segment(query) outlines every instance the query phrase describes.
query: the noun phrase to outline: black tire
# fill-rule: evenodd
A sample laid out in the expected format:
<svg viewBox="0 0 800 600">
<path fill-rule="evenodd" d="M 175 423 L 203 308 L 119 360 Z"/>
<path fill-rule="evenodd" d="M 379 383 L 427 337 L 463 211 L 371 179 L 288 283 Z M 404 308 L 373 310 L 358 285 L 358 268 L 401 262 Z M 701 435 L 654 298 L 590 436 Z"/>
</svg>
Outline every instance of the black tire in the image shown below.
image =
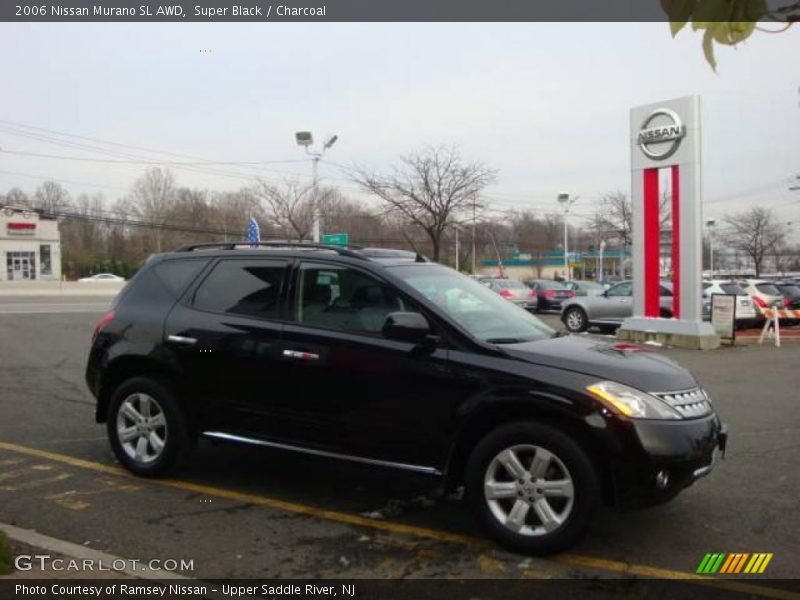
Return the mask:
<svg viewBox="0 0 800 600">
<path fill-rule="evenodd" d="M 194 447 L 195 437 L 191 432 L 187 417 L 172 391 L 164 383 L 148 377 L 134 377 L 123 382 L 113 393 L 109 403 L 107 423 L 107 432 L 113 452 L 122 465 L 132 472 L 140 476 L 153 477 L 164 475 L 178 468 L 189 456 Z M 166 426 L 158 431 L 163 433 L 163 447 L 159 454 L 147 463 L 129 455 L 120 439 L 118 429 L 118 419 L 121 408 L 125 402 L 136 394 L 143 394 L 155 401 L 158 412 L 162 412 Z"/>
<path fill-rule="evenodd" d="M 602 499 L 602 487 L 596 468 L 586 453 L 574 439 L 551 426 L 527 422 L 518 422 L 500 426 L 481 440 L 471 454 L 466 467 L 465 486 L 467 502 L 482 527 L 498 542 L 509 549 L 527 554 L 543 555 L 565 550 L 574 544 L 586 531 Z M 561 524 L 551 531 L 535 535 L 528 535 L 513 531 L 500 522 L 493 512 L 484 490 L 486 474 L 495 459 L 502 451 L 522 444 L 538 446 L 553 454 L 568 471 L 568 475 L 572 480 L 574 493 L 571 509 Z M 511 498 L 507 501 L 516 503 L 517 498 Z"/>
<path fill-rule="evenodd" d="M 573 333 L 578 333 L 586 331 L 589 327 L 588 320 L 586 313 L 580 306 L 573 306 L 567 308 L 564 312 L 563 322 L 567 330 Z M 570 325 L 570 318 L 571 314 L 574 318 L 573 325 Z M 575 324 L 578 320 L 580 324 L 576 326 Z"/>
</svg>

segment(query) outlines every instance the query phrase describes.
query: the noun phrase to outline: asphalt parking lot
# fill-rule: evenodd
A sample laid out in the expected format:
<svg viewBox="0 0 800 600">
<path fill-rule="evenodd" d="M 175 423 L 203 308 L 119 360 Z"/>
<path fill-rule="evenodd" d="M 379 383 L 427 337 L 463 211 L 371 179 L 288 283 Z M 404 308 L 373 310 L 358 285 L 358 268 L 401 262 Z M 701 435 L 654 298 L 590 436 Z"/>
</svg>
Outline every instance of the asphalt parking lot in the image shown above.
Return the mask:
<svg viewBox="0 0 800 600">
<path fill-rule="evenodd" d="M 82 379 L 92 328 L 111 299 L 92 297 L 46 298 L 0 297 L 0 521 L 125 557 L 194 559 L 194 571 L 185 574 L 202 578 L 243 577 L 552 577 L 676 577 L 693 573 L 706 552 L 774 552 L 767 575 L 771 578 L 799 578 L 800 570 L 795 554 L 798 546 L 800 478 L 797 468 L 800 410 L 797 391 L 800 345 L 735 347 L 708 352 L 668 349 L 662 351 L 691 369 L 710 392 L 731 433 L 727 456 L 712 474 L 663 507 L 631 512 L 603 511 L 589 535 L 569 553 L 541 560 L 508 553 L 481 537 L 459 499 L 439 496 L 429 479 L 265 450 L 201 443 L 192 464 L 174 479 L 154 481 L 133 478 L 114 463 L 102 426 L 94 424 L 94 402 Z M 768 585 L 751 576 L 749 585 Z M 547 314 L 544 318 L 555 326 L 557 317 Z"/>
</svg>

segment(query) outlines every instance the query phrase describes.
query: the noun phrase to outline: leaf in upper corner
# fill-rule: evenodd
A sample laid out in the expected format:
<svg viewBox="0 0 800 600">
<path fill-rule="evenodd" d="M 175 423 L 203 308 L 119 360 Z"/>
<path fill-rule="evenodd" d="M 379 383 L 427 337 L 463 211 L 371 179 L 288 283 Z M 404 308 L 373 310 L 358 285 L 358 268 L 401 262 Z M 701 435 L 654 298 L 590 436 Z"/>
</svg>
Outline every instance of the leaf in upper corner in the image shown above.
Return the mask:
<svg viewBox="0 0 800 600">
<path fill-rule="evenodd" d="M 697 0 L 660 0 L 661 5 L 663 10 L 667 15 L 670 21 L 670 28 L 673 38 L 683 28 L 692 16 Z"/>
<path fill-rule="evenodd" d="M 703 39 L 703 50 L 706 60 L 716 73 L 716 60 L 714 54 L 714 34 L 713 29 L 706 29 Z"/>
</svg>

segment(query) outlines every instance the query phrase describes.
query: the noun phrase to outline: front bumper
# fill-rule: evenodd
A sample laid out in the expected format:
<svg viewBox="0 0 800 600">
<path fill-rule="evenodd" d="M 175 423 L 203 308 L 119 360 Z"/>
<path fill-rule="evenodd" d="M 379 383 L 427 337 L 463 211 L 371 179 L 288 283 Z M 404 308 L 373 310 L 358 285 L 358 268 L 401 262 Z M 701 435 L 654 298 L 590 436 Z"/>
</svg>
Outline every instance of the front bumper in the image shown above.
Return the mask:
<svg viewBox="0 0 800 600">
<path fill-rule="evenodd" d="M 635 438 L 634 444 L 625 446 L 630 450 L 631 446 L 637 447 L 638 451 L 612 457 L 611 465 L 616 503 L 622 508 L 632 508 L 656 505 L 670 500 L 681 491 L 712 471 L 718 459 L 723 458 L 728 438 L 727 427 L 720 421 L 715 413 L 702 418 L 678 421 L 632 420 L 622 424 L 628 428 L 627 434 Z"/>
</svg>

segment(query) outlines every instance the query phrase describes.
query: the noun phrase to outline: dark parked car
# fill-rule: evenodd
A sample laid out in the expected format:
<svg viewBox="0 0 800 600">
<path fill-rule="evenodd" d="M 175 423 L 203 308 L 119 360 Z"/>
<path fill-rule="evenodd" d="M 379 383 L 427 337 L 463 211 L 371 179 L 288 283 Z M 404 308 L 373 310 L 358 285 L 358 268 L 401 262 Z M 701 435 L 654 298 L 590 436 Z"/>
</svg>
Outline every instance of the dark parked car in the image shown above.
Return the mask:
<svg viewBox="0 0 800 600">
<path fill-rule="evenodd" d="M 792 281 L 780 281 L 773 284 L 782 293 L 784 300 L 784 308 L 792 310 L 800 310 L 800 286 Z"/>
<path fill-rule="evenodd" d="M 548 310 L 560 310 L 561 306 L 564 301 L 575 297 L 575 292 L 566 288 L 563 283 L 551 280 L 526 280 L 524 283 L 537 294 L 537 312 Z"/>
<path fill-rule="evenodd" d="M 85 378 L 96 400 L 96 421 L 105 423 L 113 452 L 126 468 L 141 476 L 163 475 L 188 458 L 197 437 L 269 447 L 428 475 L 451 489 L 464 485 L 467 502 L 488 532 L 503 544 L 524 552 L 547 553 L 567 548 L 584 533 L 601 502 L 633 507 L 664 502 L 712 470 L 718 450 L 724 450 L 726 434 L 709 398 L 689 371 L 645 348 L 562 335 L 477 282 L 446 267 L 429 262 L 376 260 L 350 249 L 309 245 L 227 244 L 188 246 L 150 259 L 123 290 L 95 329 Z"/>
</svg>

